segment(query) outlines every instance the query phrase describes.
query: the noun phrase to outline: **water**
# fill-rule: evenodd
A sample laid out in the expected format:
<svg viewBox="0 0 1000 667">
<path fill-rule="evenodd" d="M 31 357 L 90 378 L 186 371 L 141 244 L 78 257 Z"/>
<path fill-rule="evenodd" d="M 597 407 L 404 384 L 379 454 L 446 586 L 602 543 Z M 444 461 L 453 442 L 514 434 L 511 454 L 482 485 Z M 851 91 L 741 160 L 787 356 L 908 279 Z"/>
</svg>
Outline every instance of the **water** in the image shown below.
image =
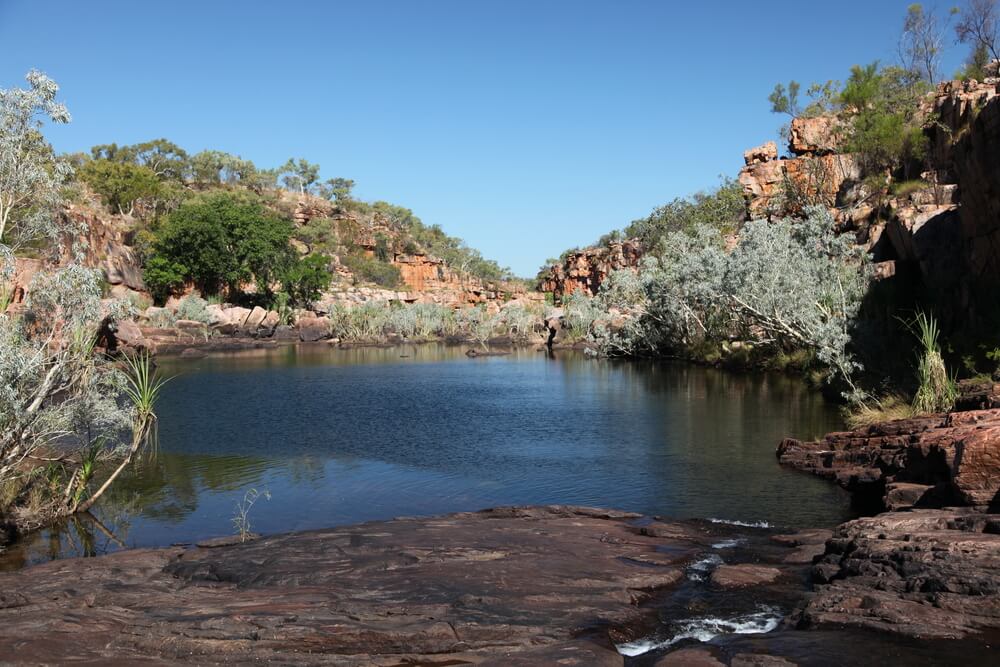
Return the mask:
<svg viewBox="0 0 1000 667">
<path fill-rule="evenodd" d="M 119 482 L 95 513 L 100 523 L 85 521 L 31 536 L 8 552 L 0 567 L 12 568 L 58 556 L 99 553 L 127 546 L 158 546 L 232 534 L 235 507 L 249 489 L 270 491 L 270 500 L 260 499 L 248 513 L 253 531 L 264 533 L 293 531 L 407 515 L 426 515 L 512 504 L 566 503 L 608 507 L 673 517 L 704 517 L 786 528 L 834 525 L 850 516 L 848 495 L 830 483 L 779 467 L 772 452 L 782 437 L 813 438 L 840 427 L 836 409 L 794 378 L 775 375 L 747 376 L 680 364 L 589 359 L 577 353 L 547 354 L 523 348 L 508 356 L 467 358 L 463 348 L 431 345 L 341 350 L 319 345 L 283 348 L 190 360 L 163 360 L 163 372 L 175 376 L 161 398 L 158 452 Z"/>
</svg>

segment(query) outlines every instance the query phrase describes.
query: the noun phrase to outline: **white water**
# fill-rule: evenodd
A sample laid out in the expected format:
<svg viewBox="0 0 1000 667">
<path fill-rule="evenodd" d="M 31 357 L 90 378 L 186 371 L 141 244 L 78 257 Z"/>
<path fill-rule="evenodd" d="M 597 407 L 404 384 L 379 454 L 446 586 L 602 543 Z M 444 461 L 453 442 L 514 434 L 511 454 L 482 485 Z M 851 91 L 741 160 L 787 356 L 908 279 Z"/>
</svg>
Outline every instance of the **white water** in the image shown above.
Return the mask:
<svg viewBox="0 0 1000 667">
<path fill-rule="evenodd" d="M 742 538 L 735 538 L 733 539 L 728 539 L 715 543 L 711 545 L 713 549 L 726 549 L 733 548 L 742 544 L 746 542 L 746 540 Z"/>
<path fill-rule="evenodd" d="M 655 649 L 665 648 L 686 639 L 692 639 L 702 642 L 707 642 L 718 636 L 728 634 L 760 634 L 770 632 L 778 626 L 782 617 L 778 609 L 761 605 L 756 612 L 727 619 L 712 616 L 680 620 L 676 625 L 677 632 L 668 638 L 650 637 L 618 645 L 617 649 L 620 654 L 631 657 L 641 655 Z"/>
<path fill-rule="evenodd" d="M 717 518 L 709 518 L 708 520 L 712 523 L 719 524 L 723 524 L 753 528 L 769 528 L 772 526 L 766 521 L 747 522 L 738 520 L 732 520 Z"/>
<path fill-rule="evenodd" d="M 706 557 L 689 565 L 687 569 L 688 578 L 693 581 L 704 581 L 713 570 L 724 562 L 722 558 L 716 554 L 711 554 Z"/>
</svg>

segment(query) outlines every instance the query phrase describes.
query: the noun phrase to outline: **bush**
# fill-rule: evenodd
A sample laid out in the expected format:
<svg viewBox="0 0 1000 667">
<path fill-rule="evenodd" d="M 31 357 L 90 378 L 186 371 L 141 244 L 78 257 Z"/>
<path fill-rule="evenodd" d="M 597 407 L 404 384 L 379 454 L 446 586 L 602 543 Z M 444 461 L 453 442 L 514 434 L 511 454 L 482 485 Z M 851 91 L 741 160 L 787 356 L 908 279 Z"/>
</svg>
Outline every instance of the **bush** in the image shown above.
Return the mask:
<svg viewBox="0 0 1000 667">
<path fill-rule="evenodd" d="M 865 66 L 855 66 L 840 95 L 840 101 L 846 111 L 851 114 L 849 128 L 844 150 L 859 155 L 865 172 L 870 173 L 885 169 L 907 168 L 910 163 L 922 161 L 926 155 L 928 144 L 918 117 L 920 98 L 929 89 L 916 73 L 897 67 L 882 67 L 876 62 Z"/>
<path fill-rule="evenodd" d="M 624 230 L 626 236 L 640 239 L 647 248 L 653 247 L 658 240 L 668 233 L 675 232 L 690 232 L 700 225 L 716 229 L 725 234 L 737 232 L 745 217 L 746 207 L 742 187 L 738 182 L 726 177 L 715 191 L 697 193 L 689 198 L 678 198 L 656 209 L 646 218 L 634 221 Z"/>
<path fill-rule="evenodd" d="M 341 257 L 342 263 L 354 274 L 356 282 L 372 282 L 380 286 L 388 288 L 396 288 L 403 282 L 399 269 L 395 266 L 364 255 L 360 253 L 349 253 Z"/>
<path fill-rule="evenodd" d="M 956 384 L 947 371 L 939 345 L 939 329 L 936 319 L 923 312 L 918 312 L 911 326 L 921 345 L 918 355 L 917 376 L 918 384 L 913 403 L 914 413 L 945 412 L 952 408 L 958 396 Z"/>
<path fill-rule="evenodd" d="M 131 214 L 137 201 L 154 199 L 160 194 L 160 181 L 155 173 L 149 168 L 133 164 L 100 159 L 88 162 L 80 171 L 81 178 L 99 195 L 106 206 L 114 212 L 125 214 Z"/>
<path fill-rule="evenodd" d="M 871 276 L 866 256 L 847 237 L 835 235 L 832 219 L 826 209 L 810 209 L 806 220 L 752 221 L 744 226 L 738 245 L 727 255 L 720 232 L 700 225 L 690 233 L 676 232 L 665 236 L 657 251 L 645 257 L 635 284 L 624 283 L 621 277 L 608 281 L 596 298 L 604 311 L 628 309 L 631 313 L 625 324 L 613 333 L 605 327 L 595 328 L 595 337 L 607 353 L 632 354 L 678 354 L 702 347 L 708 342 L 745 341 L 777 351 L 809 350 L 845 383 L 853 398 L 860 398 L 852 377 L 860 367 L 850 350 L 852 328 Z"/>
<path fill-rule="evenodd" d="M 328 258 L 321 255 L 311 255 L 303 258 L 297 258 L 292 260 L 282 276 L 281 280 L 283 292 L 287 295 L 291 306 L 308 308 L 330 286 L 332 279 Z"/>
<path fill-rule="evenodd" d="M 176 319 L 181 320 L 189 320 L 208 324 L 210 319 L 206 307 L 209 303 L 200 297 L 193 294 L 185 297 L 179 301 L 176 311 Z"/>
</svg>

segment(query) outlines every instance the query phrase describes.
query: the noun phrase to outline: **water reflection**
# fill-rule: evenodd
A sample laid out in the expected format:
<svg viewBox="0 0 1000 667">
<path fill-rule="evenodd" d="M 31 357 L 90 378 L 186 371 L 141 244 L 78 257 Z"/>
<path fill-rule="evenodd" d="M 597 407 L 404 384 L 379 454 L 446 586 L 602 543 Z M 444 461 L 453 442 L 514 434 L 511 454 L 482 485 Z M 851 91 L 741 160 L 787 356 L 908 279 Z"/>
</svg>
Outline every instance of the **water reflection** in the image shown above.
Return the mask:
<svg viewBox="0 0 1000 667">
<path fill-rule="evenodd" d="M 159 450 L 119 482 L 94 514 L 118 541 L 133 547 L 193 541 L 231 532 L 234 507 L 247 488 L 269 489 L 272 500 L 256 504 L 250 519 L 254 530 L 269 533 L 409 515 L 468 510 L 503 504 L 568 503 L 614 507 L 670 516 L 717 516 L 789 526 L 830 525 L 848 516 L 847 496 L 830 484 L 778 467 L 773 447 L 784 436 L 814 437 L 839 427 L 836 411 L 802 383 L 785 376 L 744 376 L 678 364 L 593 360 L 578 354 L 516 350 L 507 357 L 466 358 L 463 347 L 425 345 L 341 350 L 320 346 L 292 347 L 164 363 L 166 373 L 178 375 L 167 387 L 160 404 Z M 98 529 L 89 540 L 75 524 L 32 537 L 33 551 L 21 561 L 118 548 Z"/>
</svg>

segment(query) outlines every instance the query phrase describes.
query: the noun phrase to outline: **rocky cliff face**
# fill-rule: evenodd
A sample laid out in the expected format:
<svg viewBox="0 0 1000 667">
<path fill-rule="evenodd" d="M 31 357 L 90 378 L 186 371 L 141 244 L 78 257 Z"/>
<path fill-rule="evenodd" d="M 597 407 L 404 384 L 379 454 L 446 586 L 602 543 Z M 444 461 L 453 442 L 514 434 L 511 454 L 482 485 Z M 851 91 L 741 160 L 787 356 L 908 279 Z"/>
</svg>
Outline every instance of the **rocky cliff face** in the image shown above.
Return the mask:
<svg viewBox="0 0 1000 667">
<path fill-rule="evenodd" d="M 644 253 L 638 240 L 628 240 L 620 242 L 614 242 L 606 246 L 598 246 L 570 253 L 561 264 L 552 265 L 539 283 L 539 291 L 552 293 L 558 302 L 576 292 L 592 295 L 596 294 L 600 286 L 610 273 L 616 270 L 626 268 L 635 268 Z"/>
<path fill-rule="evenodd" d="M 976 292 L 1000 279 L 1000 80 L 988 77 L 985 82 L 944 82 L 924 100 L 921 110 L 930 144 L 929 169 L 902 192 L 889 183 L 887 192 L 877 193 L 861 182 L 861 173 L 855 156 L 836 153 L 843 129 L 839 121 L 831 117 L 802 118 L 793 120 L 790 135 L 790 157 L 778 158 L 776 147 L 765 145 L 747 151 L 739 180 L 743 187 L 751 217 L 770 218 L 798 212 L 805 203 L 827 206 L 842 230 L 856 234 L 858 242 L 868 247 L 878 265 L 880 278 L 896 277 L 937 293 L 950 295 L 942 318 L 968 322 L 976 320 Z"/>
</svg>

